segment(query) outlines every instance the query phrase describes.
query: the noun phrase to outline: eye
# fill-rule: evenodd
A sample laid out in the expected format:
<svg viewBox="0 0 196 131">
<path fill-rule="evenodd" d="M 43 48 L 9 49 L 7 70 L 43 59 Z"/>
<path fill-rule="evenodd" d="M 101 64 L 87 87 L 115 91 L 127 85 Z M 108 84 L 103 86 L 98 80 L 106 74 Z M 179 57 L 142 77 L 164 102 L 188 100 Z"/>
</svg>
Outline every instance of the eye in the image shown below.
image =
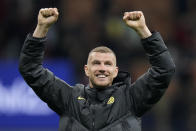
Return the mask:
<svg viewBox="0 0 196 131">
<path fill-rule="evenodd" d="M 105 64 L 106 65 L 110 66 L 113 65 L 112 62 L 108 61 L 106 61 Z"/>
<path fill-rule="evenodd" d="M 99 65 L 100 63 L 100 62 L 96 60 L 92 62 L 92 65 Z"/>
</svg>

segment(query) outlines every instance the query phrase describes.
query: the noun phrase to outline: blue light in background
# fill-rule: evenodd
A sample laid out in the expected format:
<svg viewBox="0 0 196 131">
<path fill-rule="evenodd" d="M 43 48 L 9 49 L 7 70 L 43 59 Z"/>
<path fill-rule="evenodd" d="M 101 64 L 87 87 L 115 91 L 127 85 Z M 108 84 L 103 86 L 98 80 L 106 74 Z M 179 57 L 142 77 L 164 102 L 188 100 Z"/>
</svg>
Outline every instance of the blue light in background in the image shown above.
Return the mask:
<svg viewBox="0 0 196 131">
<path fill-rule="evenodd" d="M 30 87 L 26 84 L 21 76 L 18 71 L 18 61 L 10 61 L 12 60 L 6 61 L 0 60 L 0 131 L 3 129 L 12 127 L 14 129 L 21 128 L 36 128 L 34 127 L 58 128 L 58 124 L 59 118 L 53 111 L 48 108 L 47 104 L 41 101 L 35 94 Z M 75 78 L 74 67 L 70 61 L 62 59 L 56 59 L 54 60 L 48 60 L 44 61 L 44 67 L 45 67 L 52 71 L 55 75 L 64 80 L 71 85 L 74 85 L 75 81 Z"/>
</svg>

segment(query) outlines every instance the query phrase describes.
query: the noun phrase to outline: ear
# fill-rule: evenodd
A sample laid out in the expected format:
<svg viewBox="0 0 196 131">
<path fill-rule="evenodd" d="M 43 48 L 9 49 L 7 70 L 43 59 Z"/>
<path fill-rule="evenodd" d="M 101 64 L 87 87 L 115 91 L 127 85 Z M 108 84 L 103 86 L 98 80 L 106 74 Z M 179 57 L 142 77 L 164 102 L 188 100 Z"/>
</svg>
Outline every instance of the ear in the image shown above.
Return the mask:
<svg viewBox="0 0 196 131">
<path fill-rule="evenodd" d="M 87 77 L 89 77 L 89 73 L 88 66 L 86 65 L 84 65 L 84 70 Z"/>
<path fill-rule="evenodd" d="M 118 73 L 118 69 L 119 70 L 117 66 L 115 68 L 114 74 L 114 78 L 117 77 Z"/>
</svg>

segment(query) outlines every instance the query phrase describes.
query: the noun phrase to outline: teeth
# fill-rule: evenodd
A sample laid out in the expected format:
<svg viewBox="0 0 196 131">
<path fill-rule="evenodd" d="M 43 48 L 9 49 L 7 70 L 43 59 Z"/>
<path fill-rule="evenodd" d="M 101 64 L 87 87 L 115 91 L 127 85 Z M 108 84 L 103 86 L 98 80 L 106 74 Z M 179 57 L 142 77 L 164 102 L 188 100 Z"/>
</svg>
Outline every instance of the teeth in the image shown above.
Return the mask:
<svg viewBox="0 0 196 131">
<path fill-rule="evenodd" d="M 102 74 L 98 75 L 97 77 L 101 78 L 105 78 L 106 76 Z"/>
</svg>

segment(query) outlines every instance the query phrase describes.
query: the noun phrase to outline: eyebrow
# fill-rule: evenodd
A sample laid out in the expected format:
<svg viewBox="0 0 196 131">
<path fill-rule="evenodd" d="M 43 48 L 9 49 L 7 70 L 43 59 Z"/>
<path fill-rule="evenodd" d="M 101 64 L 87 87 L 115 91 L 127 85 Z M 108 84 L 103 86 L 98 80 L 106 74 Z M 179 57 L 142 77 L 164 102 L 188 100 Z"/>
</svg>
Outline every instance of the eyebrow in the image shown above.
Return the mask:
<svg viewBox="0 0 196 131">
<path fill-rule="evenodd" d="M 114 62 L 110 61 L 111 60 L 107 60 L 105 61 L 104 62 L 104 63 L 114 65 Z M 98 60 L 94 60 L 91 62 L 92 64 L 99 63 L 101 62 Z"/>
<path fill-rule="evenodd" d="M 94 60 L 90 63 L 94 63 L 92 64 L 97 63 L 101 61 L 98 60 Z"/>
</svg>

